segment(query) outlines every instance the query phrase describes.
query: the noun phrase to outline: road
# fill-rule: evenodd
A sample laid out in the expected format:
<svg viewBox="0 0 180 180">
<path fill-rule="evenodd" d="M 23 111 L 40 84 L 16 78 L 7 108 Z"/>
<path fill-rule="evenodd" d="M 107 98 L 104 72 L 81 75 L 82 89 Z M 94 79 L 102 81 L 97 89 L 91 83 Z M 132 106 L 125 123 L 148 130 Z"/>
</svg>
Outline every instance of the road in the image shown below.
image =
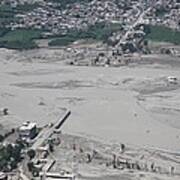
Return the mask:
<svg viewBox="0 0 180 180">
<path fill-rule="evenodd" d="M 71 111 L 70 110 L 66 110 L 62 116 L 57 120 L 57 122 L 50 127 L 48 127 L 42 130 L 36 138 L 34 143 L 30 149 L 32 149 L 36 151 L 54 132 L 54 130 L 60 129 L 64 123 L 71 113 Z M 20 177 L 24 180 L 30 180 L 30 177 L 27 176 L 27 171 L 28 173 L 27 166 L 28 159 L 26 156 L 25 158 L 21 163 L 18 169 L 20 173 Z"/>
</svg>

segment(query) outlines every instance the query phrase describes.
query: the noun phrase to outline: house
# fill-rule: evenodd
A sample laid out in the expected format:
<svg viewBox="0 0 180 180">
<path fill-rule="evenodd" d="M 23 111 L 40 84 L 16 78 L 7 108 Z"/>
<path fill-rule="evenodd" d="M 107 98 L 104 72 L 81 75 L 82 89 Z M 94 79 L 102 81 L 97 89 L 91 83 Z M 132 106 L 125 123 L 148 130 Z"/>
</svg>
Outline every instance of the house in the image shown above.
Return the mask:
<svg viewBox="0 0 180 180">
<path fill-rule="evenodd" d="M 177 84 L 177 79 L 178 81 L 177 77 L 173 76 L 168 76 L 167 79 L 169 83 L 173 84 Z"/>
<path fill-rule="evenodd" d="M 6 174 L 2 172 L 0 172 L 0 180 L 7 180 L 8 178 Z"/>
</svg>

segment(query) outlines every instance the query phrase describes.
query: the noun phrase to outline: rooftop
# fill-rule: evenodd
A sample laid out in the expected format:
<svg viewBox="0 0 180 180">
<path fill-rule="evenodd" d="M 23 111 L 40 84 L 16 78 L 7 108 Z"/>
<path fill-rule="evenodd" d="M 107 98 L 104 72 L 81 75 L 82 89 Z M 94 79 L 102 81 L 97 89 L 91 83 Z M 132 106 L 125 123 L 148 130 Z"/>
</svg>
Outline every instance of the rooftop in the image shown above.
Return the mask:
<svg viewBox="0 0 180 180">
<path fill-rule="evenodd" d="M 33 123 L 28 121 L 24 123 L 23 124 L 19 129 L 21 131 L 30 130 L 35 127 L 36 127 L 36 123 Z"/>
</svg>

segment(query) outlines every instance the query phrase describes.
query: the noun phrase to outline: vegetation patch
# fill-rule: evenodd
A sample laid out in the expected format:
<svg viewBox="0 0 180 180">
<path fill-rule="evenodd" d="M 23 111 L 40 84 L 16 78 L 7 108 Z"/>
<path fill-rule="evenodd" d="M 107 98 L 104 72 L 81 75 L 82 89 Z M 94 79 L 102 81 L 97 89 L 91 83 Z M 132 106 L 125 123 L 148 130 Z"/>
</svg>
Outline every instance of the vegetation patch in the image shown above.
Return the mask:
<svg viewBox="0 0 180 180">
<path fill-rule="evenodd" d="M 167 8 L 161 7 L 157 9 L 156 10 L 155 14 L 156 12 L 156 16 L 161 17 L 162 17 L 167 13 L 170 11 L 166 9 Z"/>
<path fill-rule="evenodd" d="M 0 149 L 0 171 L 10 172 L 11 171 L 16 168 L 17 168 L 18 163 L 20 162 L 22 158 L 21 159 L 21 154 L 22 150 L 24 147 L 25 146 L 21 143 L 18 143 L 13 145 L 11 144 L 6 145 L 8 146 L 1 146 Z"/>
<path fill-rule="evenodd" d="M 146 37 L 149 40 L 160 42 L 167 42 L 179 45 L 180 43 L 180 32 L 163 26 L 150 26 L 150 30 Z"/>
<path fill-rule="evenodd" d="M 70 31 L 65 35 L 52 40 L 49 44 L 51 46 L 65 46 L 70 44 L 78 40 L 83 39 L 93 39 L 98 41 L 102 41 L 106 43 L 108 40 L 108 39 L 112 34 L 114 32 L 120 31 L 122 27 L 120 24 L 112 24 L 98 23 L 94 25 L 89 27 L 87 30 L 83 31 L 73 30 L 75 31 Z"/>
<path fill-rule="evenodd" d="M 0 28 L 0 37 L 4 36 L 6 33 L 10 31 L 10 29 L 6 28 Z"/>
<path fill-rule="evenodd" d="M 9 31 L 5 33 L 1 38 L 0 36 L 0 47 L 8 48 L 13 49 L 29 49 L 36 48 L 37 46 L 37 45 L 34 41 L 34 39 L 38 39 L 42 37 L 41 36 L 42 31 L 38 30 L 24 29 L 16 29 L 18 30 Z M 3 33 L 3 29 L 2 31 L 1 35 Z"/>
</svg>

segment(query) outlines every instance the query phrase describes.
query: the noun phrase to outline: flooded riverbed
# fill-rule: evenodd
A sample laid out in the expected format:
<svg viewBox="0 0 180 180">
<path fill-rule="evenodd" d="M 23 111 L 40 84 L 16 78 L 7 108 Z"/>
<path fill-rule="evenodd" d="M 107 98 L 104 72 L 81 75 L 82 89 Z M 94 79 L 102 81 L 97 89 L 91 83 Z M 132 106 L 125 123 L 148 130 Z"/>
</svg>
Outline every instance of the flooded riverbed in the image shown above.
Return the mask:
<svg viewBox="0 0 180 180">
<path fill-rule="evenodd" d="M 12 127 L 20 125 L 24 121 L 29 120 L 37 123 L 41 126 L 57 120 L 64 109 L 67 108 L 71 110 L 72 114 L 63 127 L 64 132 L 86 136 L 96 137 L 103 140 L 110 141 L 116 141 L 139 146 L 160 148 L 172 150 L 180 150 L 180 123 L 179 119 L 180 115 L 180 108 L 179 83 L 176 87 L 164 81 L 164 78 L 173 75 L 180 79 L 180 72 L 178 67 L 163 66 L 159 65 L 158 68 L 152 66 L 145 65 L 130 67 L 109 68 L 103 67 L 77 67 L 65 65 L 62 61 L 55 61 L 42 63 L 33 59 L 30 61 L 23 60 L 18 61 L 18 56 L 21 60 L 21 54 L 6 50 L 2 54 L 0 64 L 0 106 L 9 108 L 10 115 L 7 117 L 0 117 L 0 123 L 7 127 Z M 52 51 L 48 57 L 51 58 Z"/>
</svg>

